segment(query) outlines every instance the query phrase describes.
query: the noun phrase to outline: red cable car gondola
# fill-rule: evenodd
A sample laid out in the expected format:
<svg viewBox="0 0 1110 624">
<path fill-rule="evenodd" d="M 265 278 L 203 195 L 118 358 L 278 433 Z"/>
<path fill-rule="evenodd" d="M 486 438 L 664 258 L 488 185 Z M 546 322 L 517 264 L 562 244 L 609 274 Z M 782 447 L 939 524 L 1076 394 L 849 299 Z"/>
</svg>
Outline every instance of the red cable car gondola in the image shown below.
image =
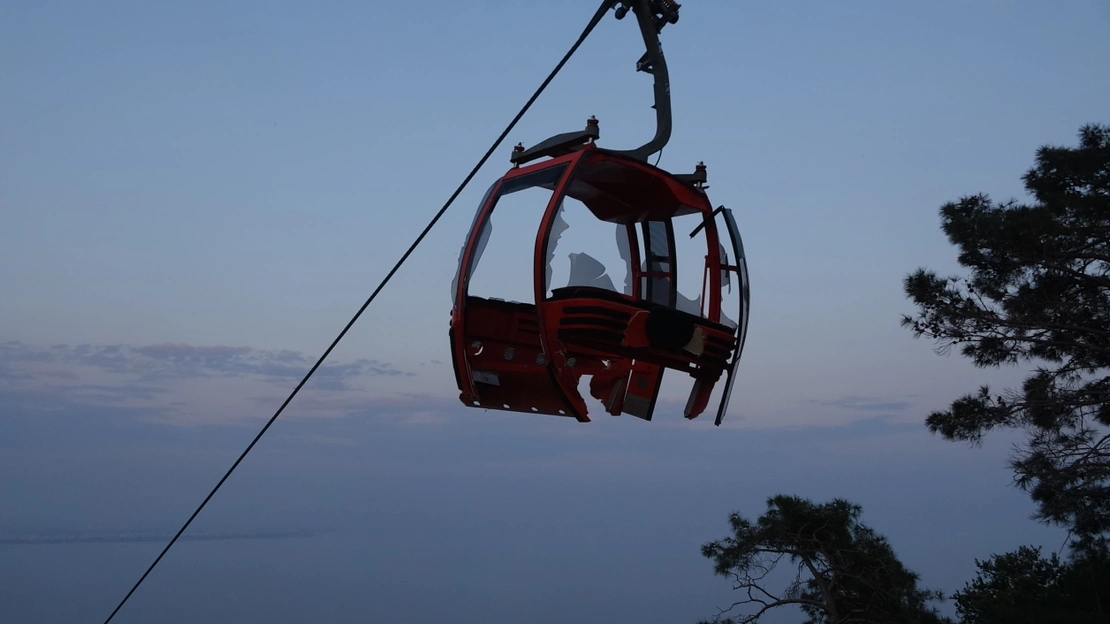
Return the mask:
<svg viewBox="0 0 1110 624">
<path fill-rule="evenodd" d="M 637 62 L 637 69 L 654 75 L 657 128 L 654 139 L 636 150 L 618 151 L 597 147 L 598 122 L 591 117 L 584 131 L 558 135 L 528 150 L 518 145 L 511 156 L 513 167 L 489 189 L 477 213 L 458 261 L 450 333 L 453 363 L 461 400 L 466 406 L 566 416 L 589 423 L 587 407 L 578 389 L 581 376 L 591 376 L 589 391 L 613 415 L 628 414 L 651 421 L 665 368 L 686 372 L 695 380 L 684 413 L 692 420 L 704 411 L 722 374 L 727 378 L 714 423 L 720 424 L 726 410 L 747 331 L 749 296 L 747 269 L 741 238 L 731 212 L 723 206 L 713 210 L 705 191 L 706 169 L 700 162 L 694 174 L 672 174 L 646 163 L 647 157 L 663 148 L 670 136 L 669 79 L 658 36 L 664 24 L 677 22 L 679 6 L 670 0 L 637 0 L 618 3 L 618 20 L 631 10 L 636 14 L 648 52 Z M 468 285 L 489 237 L 491 215 L 502 198 L 527 189 L 542 189 L 550 194 L 536 237 L 532 261 L 534 301 L 524 303 L 472 296 Z M 552 260 L 564 227 L 561 215 L 567 202 L 580 202 L 598 222 L 615 225 L 617 246 L 627 274 L 623 288 L 617 288 L 601 263 L 587 254 L 570 254 L 571 270 L 566 285 L 552 283 Z M 700 297 L 691 301 L 678 291 L 676 231 L 684 223 L 691 224 L 690 238 L 702 234 L 706 245 Z M 739 317 L 732 322 L 721 313 L 726 287 L 738 301 Z"/>
</svg>

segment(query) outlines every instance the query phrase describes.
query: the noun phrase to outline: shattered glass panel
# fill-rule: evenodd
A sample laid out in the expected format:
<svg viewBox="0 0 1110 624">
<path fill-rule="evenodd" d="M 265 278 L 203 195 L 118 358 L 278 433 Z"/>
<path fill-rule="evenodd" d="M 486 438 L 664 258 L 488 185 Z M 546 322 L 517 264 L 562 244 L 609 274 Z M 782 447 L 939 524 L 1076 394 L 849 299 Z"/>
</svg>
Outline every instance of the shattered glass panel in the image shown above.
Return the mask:
<svg viewBox="0 0 1110 624">
<path fill-rule="evenodd" d="M 729 277 L 729 281 L 722 280 L 722 323 L 734 329 L 739 329 L 742 337 L 746 331 L 748 297 L 747 266 L 740 234 L 730 211 L 724 208 L 719 214 L 719 234 L 722 246 L 722 274 Z"/>
<path fill-rule="evenodd" d="M 722 288 L 726 289 L 726 293 L 731 293 L 731 272 L 726 268 L 729 264 L 728 252 L 723 243 L 719 243 L 719 260 L 722 267 L 721 272 L 721 280 Z"/>
<path fill-rule="evenodd" d="M 570 274 L 567 286 L 582 286 L 602 288 L 617 292 L 603 264 L 588 254 L 584 253 L 568 253 L 570 264 Z"/>
<path fill-rule="evenodd" d="M 612 225 L 601 221 L 579 200 L 565 196 L 561 201 L 547 244 L 547 265 L 545 271 L 545 290 L 550 298 L 555 289 L 573 286 L 582 286 L 600 288 L 614 292 L 631 293 L 631 256 L 622 225 L 618 232 L 625 237 L 622 248 L 620 235 L 615 239 L 611 236 Z M 618 288 L 616 284 L 622 284 L 623 288 Z"/>
<path fill-rule="evenodd" d="M 733 278 L 734 272 L 728 269 L 728 265 L 733 265 L 733 261 L 730 257 L 724 242 L 728 237 L 728 230 L 720 229 L 717 233 L 723 241 L 718 244 L 718 253 L 720 257 L 720 323 L 736 330 L 736 319 L 739 312 L 739 298 L 733 287 Z"/>
<path fill-rule="evenodd" d="M 555 252 L 562 234 L 570 227 L 562 217 L 563 211 L 561 208 L 556 214 L 549 235 L 547 247 L 545 274 L 545 291 L 550 292 L 553 276 L 553 265 L 555 257 Z"/>
<path fill-rule="evenodd" d="M 494 182 L 487 190 L 479 204 L 466 239 L 464 240 L 457 259 L 457 269 L 454 277 L 451 283 L 451 297 L 454 302 L 457 292 L 459 279 L 463 271 L 463 259 L 471 234 L 478 225 L 478 221 L 481 215 L 482 206 L 485 206 L 490 195 L 497 186 L 498 182 Z M 483 231 L 476 252 L 477 257 L 473 260 L 474 266 L 478 263 L 488 241 L 489 236 L 487 231 Z"/>
<path fill-rule="evenodd" d="M 623 294 L 632 295 L 633 291 L 633 284 L 632 257 L 628 226 L 621 224 L 615 225 L 615 235 L 619 254 L 623 263 L 626 267 L 626 275 L 623 286 Z"/>
</svg>

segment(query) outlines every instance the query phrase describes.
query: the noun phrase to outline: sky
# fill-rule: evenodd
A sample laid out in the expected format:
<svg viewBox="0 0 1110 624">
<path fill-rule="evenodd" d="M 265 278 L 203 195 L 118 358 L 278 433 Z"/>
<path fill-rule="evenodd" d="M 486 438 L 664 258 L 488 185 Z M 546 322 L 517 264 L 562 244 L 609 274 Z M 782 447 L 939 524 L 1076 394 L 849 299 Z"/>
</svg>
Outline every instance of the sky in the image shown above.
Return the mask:
<svg viewBox="0 0 1110 624">
<path fill-rule="evenodd" d="M 635 148 L 652 135 L 651 80 L 633 71 L 643 47 L 633 21 L 603 21 L 193 526 L 333 530 L 332 539 L 209 546 L 180 542 L 114 621 L 237 621 L 264 605 L 274 622 L 327 614 L 328 621 L 601 621 L 695 622 L 731 602 L 727 584 L 698 553 L 700 543 L 725 536 L 729 511 L 757 516 L 774 493 L 854 500 L 926 585 L 952 592 L 973 576 L 974 560 L 1030 543 L 1058 549 L 1064 533 L 1027 519 L 1034 507 L 1011 483 L 1006 457 L 1020 436 L 996 434 L 980 449 L 942 441 L 924 430 L 924 416 L 984 383 L 1013 387 L 1031 366 L 979 371 L 957 355 L 942 358 L 898 324 L 911 310 L 900 281 L 919 266 L 957 275 L 954 250 L 939 230 L 938 208 L 967 194 L 1025 199 L 1021 179 L 1041 144 L 1071 145 L 1082 123 L 1109 122 L 1110 84 L 1098 71 L 1110 61 L 1110 6 L 1100 1 L 947 0 L 929 3 L 688 1 L 662 36 L 671 76 L 675 129 L 658 165 L 680 173 L 707 164 L 710 201 L 732 208 L 744 238 L 752 292 L 750 331 L 725 425 L 681 418 L 684 381 L 672 375 L 654 422 L 594 415 L 592 423 L 462 408 L 451 370 L 446 332 L 457 255 L 482 194 L 507 169 L 512 144 L 531 144 L 599 118 L 602 147 Z M 569 47 L 597 7 L 593 2 L 361 3 L 336 2 L 5 3 L 0 14 L 0 531 L 176 529 L 305 373 Z M 0 553 L 0 620 L 48 622 L 105 617 L 158 552 L 157 543 L 91 548 L 29 547 Z"/>
</svg>

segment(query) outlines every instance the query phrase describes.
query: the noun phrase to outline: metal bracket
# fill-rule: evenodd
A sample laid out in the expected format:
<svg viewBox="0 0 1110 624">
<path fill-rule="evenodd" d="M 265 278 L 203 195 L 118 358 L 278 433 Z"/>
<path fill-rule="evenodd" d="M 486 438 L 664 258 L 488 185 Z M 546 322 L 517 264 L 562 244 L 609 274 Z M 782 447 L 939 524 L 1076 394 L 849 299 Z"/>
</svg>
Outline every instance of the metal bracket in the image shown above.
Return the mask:
<svg viewBox="0 0 1110 624">
<path fill-rule="evenodd" d="M 599 129 L 598 120 L 591 116 L 584 130 L 560 134 L 552 137 L 530 148 L 526 149 L 521 145 L 515 148 L 510 158 L 511 164 L 518 165 L 546 156 L 556 156 L 568 153 L 574 150 L 577 146 L 595 141 L 599 136 Z"/>
<path fill-rule="evenodd" d="M 653 138 L 638 148 L 630 150 L 606 150 L 607 152 L 622 155 L 646 162 L 651 155 L 663 149 L 669 140 L 672 128 L 672 116 L 668 70 L 658 35 L 666 24 L 677 23 L 680 5 L 672 0 L 612 0 L 611 5 L 618 20 L 623 19 L 630 10 L 636 15 L 644 42 L 646 51 L 636 63 L 636 70 L 654 76 L 654 102 L 652 107 L 656 112 L 656 130 Z M 545 156 L 571 152 L 578 145 L 598 138 L 596 121 L 592 119 L 585 131 L 565 133 L 554 136 L 528 149 L 516 149 L 510 160 L 517 165 Z"/>
<path fill-rule="evenodd" d="M 662 29 L 668 23 L 673 24 L 678 22 L 680 5 L 672 0 L 621 0 L 615 12 L 616 19 L 623 19 L 630 10 L 636 15 L 645 46 L 646 51 L 636 63 L 636 69 L 654 76 L 654 103 L 652 107 L 656 112 L 656 132 L 652 139 L 638 148 L 630 150 L 606 150 L 646 162 L 651 155 L 663 149 L 669 140 L 672 128 L 672 115 L 670 94 L 669 75 L 659 36 Z"/>
<path fill-rule="evenodd" d="M 682 6 L 672 0 L 649 0 L 655 31 L 658 34 L 667 23 L 673 24 L 678 22 L 679 17 L 678 11 Z M 615 15 L 618 20 L 623 19 L 627 14 L 629 10 L 635 10 L 635 0 L 620 0 L 620 6 L 616 8 Z"/>
<path fill-rule="evenodd" d="M 691 174 L 672 174 L 673 177 L 684 183 L 692 185 L 699 189 L 708 188 L 705 184 L 707 181 L 707 169 L 703 162 L 699 162 L 695 168 L 695 172 Z"/>
</svg>

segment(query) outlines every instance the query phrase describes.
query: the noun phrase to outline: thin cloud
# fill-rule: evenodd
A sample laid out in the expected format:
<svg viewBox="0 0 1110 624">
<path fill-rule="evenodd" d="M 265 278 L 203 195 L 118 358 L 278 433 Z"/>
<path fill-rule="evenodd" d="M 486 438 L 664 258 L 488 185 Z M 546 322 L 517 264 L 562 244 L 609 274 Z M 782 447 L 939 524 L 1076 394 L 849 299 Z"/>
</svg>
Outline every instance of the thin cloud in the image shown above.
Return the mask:
<svg viewBox="0 0 1110 624">
<path fill-rule="evenodd" d="M 243 346 L 162 343 L 145 345 L 33 345 L 21 342 L 0 343 L 0 404 L 27 410 L 71 410 L 81 407 L 124 409 L 146 420 L 185 426 L 255 422 L 270 416 L 309 369 L 316 358 L 286 349 L 266 350 Z M 442 426 L 465 411 L 452 387 L 438 382 L 426 392 L 414 374 L 385 361 L 364 358 L 324 363 L 288 408 L 289 416 L 332 419 L 348 417 L 377 419 L 420 427 Z M 761 401 L 740 392 L 735 393 L 723 425 L 724 429 L 790 429 L 845 426 L 858 421 L 878 418 L 886 421 L 919 420 L 912 398 L 850 395 L 789 404 Z M 682 418 L 685 396 L 659 396 L 653 421 L 636 426 L 712 431 L 717 399 L 695 422 Z M 595 426 L 551 420 L 554 436 L 593 436 L 608 428 L 599 424 L 610 419 L 599 404 L 586 398 Z"/>
<path fill-rule="evenodd" d="M 13 341 L 0 344 L 0 379 L 23 380 L 73 375 L 73 369 L 84 367 L 112 374 L 136 375 L 142 381 L 195 379 L 250 376 L 277 383 L 303 377 L 311 363 L 302 353 L 287 350 L 271 351 L 242 346 L 200 346 L 167 343 L 143 346 L 113 345 L 56 345 L 44 347 Z M 400 370 L 388 362 L 366 359 L 360 359 L 352 362 L 323 364 L 315 375 L 330 390 L 350 390 L 349 381 L 359 378 L 382 376 L 410 376 L 414 373 Z"/>
<path fill-rule="evenodd" d="M 18 405 L 25 409 L 67 409 L 78 406 L 147 408 L 145 412 L 161 420 L 191 424 L 226 421 L 257 416 L 250 408 L 250 396 L 287 391 L 306 374 L 312 363 L 303 353 L 287 350 L 264 350 L 243 346 L 202 346 L 168 343 L 145 345 L 33 345 L 17 341 L 0 343 L 0 398 L 9 405 Z M 366 401 L 366 387 L 377 379 L 413 376 L 388 362 L 364 358 L 352 361 L 326 363 L 318 369 L 305 392 L 309 401 L 317 395 L 315 415 L 347 413 Z M 325 398 L 338 403 L 330 406 Z"/>
<path fill-rule="evenodd" d="M 832 399 L 811 401 L 820 405 L 867 413 L 880 413 L 903 412 L 912 407 L 915 403 L 905 400 L 892 400 L 888 398 L 850 395 Z"/>
</svg>

